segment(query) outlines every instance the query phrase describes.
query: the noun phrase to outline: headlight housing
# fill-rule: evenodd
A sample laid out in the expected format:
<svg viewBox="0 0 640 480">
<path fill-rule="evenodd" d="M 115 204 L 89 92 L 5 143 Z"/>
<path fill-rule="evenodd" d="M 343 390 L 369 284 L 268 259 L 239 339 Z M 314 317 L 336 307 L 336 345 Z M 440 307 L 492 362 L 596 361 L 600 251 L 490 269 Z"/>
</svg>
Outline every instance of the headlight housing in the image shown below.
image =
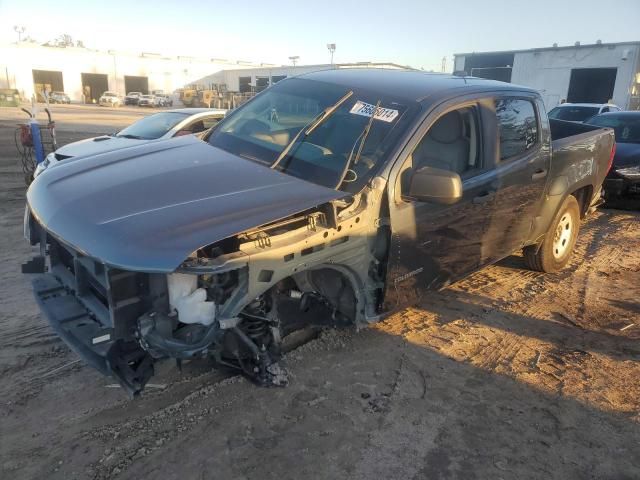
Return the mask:
<svg viewBox="0 0 640 480">
<path fill-rule="evenodd" d="M 54 152 L 50 152 L 47 156 L 40 164 L 38 164 L 34 172 L 34 179 L 38 176 L 45 170 L 49 167 L 51 163 L 56 161 Z"/>
<path fill-rule="evenodd" d="M 620 175 L 627 178 L 632 179 L 640 179 L 640 165 L 635 165 L 637 166 L 633 166 L 616 169 L 615 172 Z"/>
</svg>

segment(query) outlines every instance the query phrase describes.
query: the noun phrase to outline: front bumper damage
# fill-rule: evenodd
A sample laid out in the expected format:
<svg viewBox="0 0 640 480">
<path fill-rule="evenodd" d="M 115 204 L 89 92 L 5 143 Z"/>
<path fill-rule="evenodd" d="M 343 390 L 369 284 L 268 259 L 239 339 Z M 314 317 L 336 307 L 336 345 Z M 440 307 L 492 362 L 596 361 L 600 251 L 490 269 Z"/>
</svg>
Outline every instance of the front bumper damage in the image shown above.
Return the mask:
<svg viewBox="0 0 640 480">
<path fill-rule="evenodd" d="M 241 233 L 198 249 L 174 271 L 154 273 L 124 270 L 107 264 L 70 245 L 43 227 L 27 209 L 25 216 L 25 235 L 32 245 L 40 244 L 40 254 L 23 266 L 24 273 L 39 273 L 32 282 L 37 302 L 54 330 L 84 360 L 103 374 L 113 376 L 131 396 L 137 395 L 154 374 L 154 364 L 161 359 L 189 360 L 208 357 L 219 367 L 236 370 L 258 385 L 284 385 L 288 381 L 278 365 L 284 337 L 298 329 L 316 326 L 362 325 L 380 319 L 389 232 L 388 224 L 378 218 L 382 187 L 340 204 L 339 212 L 334 204 L 329 203 Z M 176 296 L 176 288 L 188 288 Z"/>
<path fill-rule="evenodd" d="M 133 396 L 142 390 L 144 386 L 154 373 L 152 357 L 135 343 L 112 340 L 113 329 L 100 323 L 86 308 L 71 291 L 51 274 L 38 275 L 32 282 L 36 301 L 53 329 L 73 351 L 77 353 L 84 361 L 104 375 L 113 376 L 128 393 Z"/>
</svg>

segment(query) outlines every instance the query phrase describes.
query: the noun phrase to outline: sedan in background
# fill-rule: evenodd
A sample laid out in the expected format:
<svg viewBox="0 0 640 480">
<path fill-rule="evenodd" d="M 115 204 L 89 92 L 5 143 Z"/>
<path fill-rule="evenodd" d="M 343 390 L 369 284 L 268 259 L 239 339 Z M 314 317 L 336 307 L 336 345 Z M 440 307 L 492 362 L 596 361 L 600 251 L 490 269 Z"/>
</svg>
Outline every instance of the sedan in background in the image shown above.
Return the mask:
<svg viewBox="0 0 640 480">
<path fill-rule="evenodd" d="M 65 92 L 53 91 L 49 96 L 49 103 L 54 104 L 70 104 L 70 98 Z"/>
<path fill-rule="evenodd" d="M 99 105 L 102 106 L 119 107 L 123 104 L 120 98 L 116 93 L 107 91 L 103 93 L 103 94 L 99 99 Z"/>
<path fill-rule="evenodd" d="M 137 105 L 138 103 L 139 98 L 142 94 L 142 92 L 130 92 L 125 96 L 124 100 L 124 104 L 127 105 Z"/>
<path fill-rule="evenodd" d="M 574 103 L 565 103 L 553 108 L 548 114 L 548 118 L 553 119 L 581 123 L 592 117 L 603 113 L 616 112 L 621 110 L 618 106 L 611 104 Z"/>
<path fill-rule="evenodd" d="M 72 143 L 59 148 L 54 152 L 50 153 L 43 162 L 38 165 L 34 174 L 34 178 L 47 169 L 61 161 L 75 157 L 95 155 L 106 152 L 185 135 L 193 134 L 201 136 L 220 121 L 226 115 L 226 110 L 199 108 L 201 109 L 186 108 L 166 111 L 150 115 L 141 119 L 117 133 L 113 135 L 96 137 Z"/>
<path fill-rule="evenodd" d="M 601 127 L 608 127 L 613 129 L 615 133 L 616 149 L 611 169 L 604 183 L 605 196 L 609 198 L 635 193 L 640 193 L 640 111 L 625 111 L 621 112 L 607 113 L 589 119 L 585 123 Z"/>
<path fill-rule="evenodd" d="M 156 100 L 154 95 L 140 95 L 140 96 L 138 100 L 138 106 L 143 107 L 152 107 L 156 106 Z"/>
</svg>

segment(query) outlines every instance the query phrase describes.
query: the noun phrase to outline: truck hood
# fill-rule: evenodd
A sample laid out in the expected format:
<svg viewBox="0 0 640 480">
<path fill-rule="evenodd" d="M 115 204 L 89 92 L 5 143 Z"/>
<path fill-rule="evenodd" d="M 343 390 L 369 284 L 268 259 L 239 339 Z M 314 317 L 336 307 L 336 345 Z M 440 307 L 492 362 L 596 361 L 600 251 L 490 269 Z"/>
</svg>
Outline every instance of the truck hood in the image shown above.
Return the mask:
<svg viewBox="0 0 640 480">
<path fill-rule="evenodd" d="M 71 157 L 92 155 L 128 147 L 140 145 L 155 140 L 142 140 L 111 136 L 101 136 L 72 143 L 64 146 L 56 150 L 57 154 Z"/>
<path fill-rule="evenodd" d="M 191 136 L 185 136 L 83 158 L 67 160 L 33 182 L 27 193 L 29 209 L 37 221 L 53 235 L 83 253 L 105 263 L 122 269 L 150 272 L 172 272 L 192 253 L 199 248 L 251 228 L 275 221 L 345 195 L 341 192 L 307 182 L 220 150 Z"/>
</svg>

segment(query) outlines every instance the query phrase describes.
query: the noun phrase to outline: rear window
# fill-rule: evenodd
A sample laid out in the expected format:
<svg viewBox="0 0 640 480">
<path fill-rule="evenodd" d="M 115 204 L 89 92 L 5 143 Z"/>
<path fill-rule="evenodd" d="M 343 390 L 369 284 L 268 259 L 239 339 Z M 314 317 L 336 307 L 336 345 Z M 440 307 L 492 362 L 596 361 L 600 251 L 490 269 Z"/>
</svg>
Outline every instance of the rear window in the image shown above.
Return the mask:
<svg viewBox="0 0 640 480">
<path fill-rule="evenodd" d="M 557 107 L 551 110 L 548 114 L 549 118 L 560 120 L 581 122 L 599 113 L 599 107 L 573 106 L 563 106 L 561 107 Z"/>
<path fill-rule="evenodd" d="M 603 127 L 614 128 L 616 142 L 625 143 L 640 143 L 640 114 L 632 116 L 628 115 L 605 115 L 594 117 L 587 122 L 588 124 Z"/>
<path fill-rule="evenodd" d="M 142 118 L 117 134 L 116 136 L 142 139 L 147 140 L 160 138 L 179 123 L 187 118 L 189 115 L 177 112 L 164 112 Z"/>
<path fill-rule="evenodd" d="M 500 154 L 500 159 L 504 160 L 518 156 L 524 153 L 530 149 L 537 143 L 538 137 L 538 125 L 535 110 L 532 102 L 528 100 L 512 98 L 514 99 L 500 99 L 496 101 L 496 112 L 499 132 Z"/>
</svg>

